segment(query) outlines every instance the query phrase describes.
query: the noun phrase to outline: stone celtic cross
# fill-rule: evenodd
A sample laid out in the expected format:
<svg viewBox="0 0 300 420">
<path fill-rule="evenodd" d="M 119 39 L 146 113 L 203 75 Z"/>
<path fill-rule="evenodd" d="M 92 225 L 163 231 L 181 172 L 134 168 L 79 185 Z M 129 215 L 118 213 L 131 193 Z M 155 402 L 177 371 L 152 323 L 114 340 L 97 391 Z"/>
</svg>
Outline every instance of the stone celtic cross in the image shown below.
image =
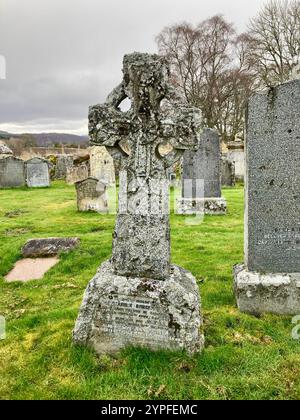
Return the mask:
<svg viewBox="0 0 300 420">
<path fill-rule="evenodd" d="M 201 118 L 200 109 L 170 103 L 169 68 L 164 58 L 154 55 L 134 53 L 125 56 L 123 65 L 124 81 L 110 94 L 105 104 L 91 107 L 89 111 L 89 132 L 92 145 L 105 146 L 114 159 L 119 159 L 121 168 L 120 177 L 119 210 L 114 235 L 112 265 L 117 275 L 142 277 L 163 280 L 170 276 L 170 243 L 168 177 L 167 171 L 175 162 L 181 158 L 185 150 L 196 150 L 199 142 Z M 119 105 L 127 98 L 131 101 L 131 109 L 127 112 L 122 112 Z M 161 153 L 164 145 L 168 146 L 168 153 Z"/>
<path fill-rule="evenodd" d="M 170 240 L 168 176 L 169 169 L 183 154 L 185 150 L 198 147 L 201 118 L 199 109 L 170 104 L 169 70 L 166 61 L 157 55 L 139 54 L 135 53 L 124 57 L 124 78 L 122 84 L 113 91 L 105 104 L 91 107 L 89 114 L 89 128 L 92 145 L 105 146 L 113 158 L 120 160 L 120 174 L 119 207 L 113 241 L 112 260 L 103 262 L 87 287 L 73 334 L 75 344 L 89 345 L 99 354 L 116 352 L 130 345 L 154 349 L 186 350 L 191 353 L 202 350 L 204 343 L 202 331 L 201 301 L 196 280 L 190 272 L 170 263 Z M 131 101 L 131 109 L 127 112 L 121 112 L 120 103 L 127 98 Z"/>
</svg>

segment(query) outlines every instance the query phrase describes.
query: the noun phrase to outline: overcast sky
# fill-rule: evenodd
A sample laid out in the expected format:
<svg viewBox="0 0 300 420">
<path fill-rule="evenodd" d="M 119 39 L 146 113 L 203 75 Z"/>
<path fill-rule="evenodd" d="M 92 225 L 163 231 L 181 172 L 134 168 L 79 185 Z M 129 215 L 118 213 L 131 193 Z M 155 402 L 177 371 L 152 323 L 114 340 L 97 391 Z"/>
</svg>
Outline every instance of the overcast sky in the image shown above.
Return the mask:
<svg viewBox="0 0 300 420">
<path fill-rule="evenodd" d="M 65 0 L 0 0 L 0 54 L 6 58 L 6 80 L 1 80 L 0 68 L 0 130 L 15 132 L 38 132 L 45 131 L 87 134 L 87 111 L 89 105 L 103 102 L 108 94 L 121 80 L 121 70 L 123 54 L 135 51 L 144 52 L 156 52 L 155 36 L 167 25 L 184 21 L 196 23 L 218 13 L 224 14 L 227 19 L 234 23 L 239 31 L 245 30 L 249 18 L 255 15 L 263 4 L 265 0 Z"/>
</svg>

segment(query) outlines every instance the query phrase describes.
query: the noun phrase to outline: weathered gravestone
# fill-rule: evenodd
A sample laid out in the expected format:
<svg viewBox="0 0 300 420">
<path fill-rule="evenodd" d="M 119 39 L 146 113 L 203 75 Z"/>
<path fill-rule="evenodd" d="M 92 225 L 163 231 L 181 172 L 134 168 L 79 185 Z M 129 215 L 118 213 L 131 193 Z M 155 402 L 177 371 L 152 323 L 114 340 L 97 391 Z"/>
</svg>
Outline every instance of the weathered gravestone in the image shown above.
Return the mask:
<svg viewBox="0 0 300 420">
<path fill-rule="evenodd" d="M 77 204 L 78 210 L 83 212 L 92 211 L 100 213 L 108 213 L 108 201 L 106 191 L 106 185 L 101 181 L 92 177 L 90 177 L 82 181 L 75 183 L 77 195 Z"/>
<path fill-rule="evenodd" d="M 50 186 L 49 164 L 47 160 L 40 158 L 36 157 L 29 160 L 25 163 L 26 174 L 26 178 L 27 186 L 31 188 L 48 187 Z"/>
<path fill-rule="evenodd" d="M 23 160 L 16 158 L 12 156 L 9 156 L 4 158 L 0 158 L 0 188 L 8 188 L 21 187 L 26 185 L 25 178 L 25 164 Z"/>
<path fill-rule="evenodd" d="M 225 214 L 227 209 L 226 200 L 221 197 L 221 158 L 220 141 L 217 131 L 207 128 L 202 131 L 199 149 L 196 151 L 187 150 L 184 154 L 183 161 L 182 194 L 182 198 L 178 204 L 180 213 L 186 213 L 199 212 L 203 211 L 207 214 Z M 204 191 L 196 187 L 201 181 L 204 182 Z"/>
<path fill-rule="evenodd" d="M 12 151 L 4 142 L 0 141 L 0 158 L 2 158 L 7 157 L 13 155 L 13 152 Z"/>
<path fill-rule="evenodd" d="M 73 156 L 69 155 L 58 155 L 56 160 L 55 173 L 55 179 L 60 180 L 66 180 L 67 176 L 68 169 L 71 169 L 73 166 Z"/>
<path fill-rule="evenodd" d="M 76 183 L 85 179 L 89 176 L 89 169 L 87 164 L 84 163 L 77 166 L 71 166 L 73 167 L 67 169 L 66 182 L 71 185 Z"/>
<path fill-rule="evenodd" d="M 108 152 L 105 147 L 94 146 L 90 148 L 90 168 L 91 176 L 98 179 L 104 183 L 109 186 L 115 184 L 116 181 L 115 176 L 115 171 L 113 159 L 111 155 Z"/>
<path fill-rule="evenodd" d="M 281 85 L 272 89 L 267 93 L 254 95 L 249 101 L 247 116 L 247 141 L 246 148 L 247 164 L 246 195 L 245 250 L 245 265 L 235 267 L 235 288 L 238 305 L 241 311 L 257 314 L 268 312 L 282 314 L 300 314 L 300 173 L 299 169 L 300 157 L 300 80 Z"/>
<path fill-rule="evenodd" d="M 89 128 L 91 141 L 95 145 L 106 146 L 111 155 L 121 160 L 119 207 L 113 242 L 113 254 L 111 260 L 104 263 L 88 286 L 74 331 L 74 343 L 92 346 L 99 353 L 115 352 L 128 345 L 146 346 L 152 349 L 185 349 L 190 352 L 200 351 L 203 346 L 203 337 L 201 333 L 200 297 L 195 278 L 188 272 L 179 267 L 170 264 L 170 239 L 168 183 L 167 171 L 183 154 L 185 149 L 193 149 L 197 147 L 201 118 L 199 110 L 195 108 L 175 106 L 168 112 L 163 112 L 160 107 L 161 102 L 169 93 L 169 72 L 167 64 L 163 58 L 153 55 L 135 53 L 124 57 L 124 79 L 122 84 L 113 91 L 104 105 L 97 105 L 89 109 Z M 174 149 L 166 156 L 161 156 L 158 151 L 160 143 L 169 142 Z M 118 107 L 127 96 L 132 102 L 132 108 L 123 114 Z M 125 140 L 129 143 L 131 152 L 127 154 L 120 146 L 120 142 Z"/>
<path fill-rule="evenodd" d="M 222 155 L 221 164 L 221 185 L 223 186 L 227 186 L 231 187 L 235 186 L 235 166 L 234 162 L 230 161 L 227 157 L 223 156 Z"/>
<path fill-rule="evenodd" d="M 63 252 L 65 253 L 71 251 L 77 247 L 80 243 L 80 239 L 76 237 L 66 238 L 52 237 L 50 238 L 37 238 L 28 240 L 22 249 L 22 254 L 24 258 L 28 258 L 49 257 L 55 256 Z"/>
</svg>

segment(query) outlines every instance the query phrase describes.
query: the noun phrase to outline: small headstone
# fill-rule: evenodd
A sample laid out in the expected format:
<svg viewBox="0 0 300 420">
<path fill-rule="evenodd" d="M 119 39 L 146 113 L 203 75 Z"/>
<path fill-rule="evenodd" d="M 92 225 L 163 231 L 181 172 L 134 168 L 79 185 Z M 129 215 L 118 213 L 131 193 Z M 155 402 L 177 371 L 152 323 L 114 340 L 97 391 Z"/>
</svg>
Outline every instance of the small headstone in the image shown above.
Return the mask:
<svg viewBox="0 0 300 420">
<path fill-rule="evenodd" d="M 47 160 L 40 158 L 36 157 L 31 159 L 26 162 L 26 178 L 27 186 L 31 188 L 45 187 L 49 187 L 50 183 L 49 164 Z"/>
<path fill-rule="evenodd" d="M 191 213 L 192 210 L 199 211 L 204 208 L 205 214 L 225 214 L 227 209 L 226 200 L 221 195 L 221 156 L 220 141 L 217 131 L 207 128 L 202 131 L 199 147 L 196 152 L 190 150 L 186 151 L 183 158 L 182 199 L 179 204 L 179 213 Z M 199 190 L 197 186 L 201 181 L 204 182 L 204 191 Z M 202 196 L 198 195 L 200 191 Z"/>
<path fill-rule="evenodd" d="M 103 182 L 109 186 L 115 184 L 116 181 L 115 176 L 115 169 L 113 159 L 111 155 L 110 155 L 105 147 L 94 146 L 90 148 L 90 168 L 91 176 Z"/>
<path fill-rule="evenodd" d="M 73 167 L 67 169 L 66 182 L 71 185 L 75 184 L 77 182 L 81 181 L 85 179 L 89 176 L 89 169 L 87 164 L 84 163 L 77 166 L 73 166 Z"/>
<path fill-rule="evenodd" d="M 108 201 L 106 191 L 106 185 L 102 182 L 95 178 L 90 177 L 82 181 L 75 183 L 77 195 L 77 204 L 78 210 L 83 212 L 92 211 L 99 213 L 108 213 Z"/>
<path fill-rule="evenodd" d="M 73 167 L 73 156 L 69 155 L 63 155 L 65 154 L 61 155 L 58 155 L 56 160 L 55 173 L 55 179 L 60 180 L 66 180 L 67 175 L 67 171 Z"/>
<path fill-rule="evenodd" d="M 12 156 L 7 156 L 9 157 L 0 158 L 0 188 L 8 188 L 21 187 L 26 185 L 25 176 L 25 164 L 23 160 L 16 158 Z"/>
<path fill-rule="evenodd" d="M 94 145 L 106 146 L 112 155 L 121 162 L 119 207 L 114 235 L 112 259 L 103 264 L 87 289 L 73 335 L 75 344 L 92 346 L 98 353 L 116 352 L 127 346 L 144 346 L 155 350 L 159 349 L 186 350 L 191 353 L 202 350 L 204 341 L 201 331 L 200 297 L 196 281 L 192 274 L 170 263 L 170 240 L 168 170 L 183 154 L 186 149 L 195 148 L 199 140 L 201 117 L 199 109 L 176 105 L 168 112 L 161 109 L 161 101 L 170 93 L 168 68 L 164 58 L 154 55 L 136 53 L 124 57 L 124 81 L 111 94 L 104 105 L 90 107 L 89 118 L 90 139 Z M 165 157 L 158 153 L 159 145 L 167 141 L 174 147 Z M 127 98 L 131 98 L 132 108 L 123 113 L 118 106 Z M 123 139 L 129 142 L 130 153 L 126 153 L 120 146 Z"/>
<path fill-rule="evenodd" d="M 227 157 L 223 156 L 221 162 L 221 170 L 222 174 L 221 179 L 222 186 L 226 186 L 231 187 L 235 186 L 235 164 L 228 159 Z"/>
<path fill-rule="evenodd" d="M 70 251 L 74 249 L 78 246 L 80 242 L 80 238 L 42 238 L 40 239 L 32 239 L 27 242 L 22 249 L 22 254 L 24 258 L 50 257 L 55 256 L 62 252 L 65 253 Z"/>
<path fill-rule="evenodd" d="M 283 314 L 300 314 L 300 174 L 299 170 L 300 154 L 300 80 L 295 80 L 272 89 L 267 93 L 253 95 L 249 102 L 247 116 L 247 154 L 246 207 L 245 238 L 245 266 L 237 266 L 235 270 L 235 284 L 238 306 L 243 311 L 258 314 L 268 312 Z"/>
</svg>

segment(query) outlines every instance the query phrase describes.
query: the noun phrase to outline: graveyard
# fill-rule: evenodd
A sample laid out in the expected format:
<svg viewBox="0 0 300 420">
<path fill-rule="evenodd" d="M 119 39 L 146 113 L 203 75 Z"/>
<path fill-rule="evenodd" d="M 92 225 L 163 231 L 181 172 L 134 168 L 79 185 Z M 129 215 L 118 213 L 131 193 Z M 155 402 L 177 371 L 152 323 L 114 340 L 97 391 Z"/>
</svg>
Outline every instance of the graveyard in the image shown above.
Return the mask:
<svg viewBox="0 0 300 420">
<path fill-rule="evenodd" d="M 9 324 L 9 336 L 0 344 L 0 393 L 2 398 L 17 399 L 240 399 L 298 399 L 300 394 L 299 372 L 300 360 L 299 343 L 291 338 L 291 317 L 265 315 L 258 318 L 242 313 L 237 309 L 232 285 L 232 266 L 243 260 L 243 186 L 223 189 L 223 196 L 227 199 L 228 212 L 226 216 L 206 216 L 202 224 L 188 227 L 184 222 L 184 216 L 171 214 L 172 250 L 172 260 L 194 273 L 201 292 L 206 342 L 206 347 L 203 353 L 191 357 L 185 353 L 164 351 L 152 352 L 146 349 L 126 349 L 116 356 L 97 356 L 90 349 L 72 346 L 72 332 L 87 282 L 95 273 L 99 265 L 111 255 L 111 238 L 116 216 L 77 212 L 75 189 L 57 180 L 52 189 L 30 190 L 26 188 L 0 191 L 1 211 L 0 273 L 1 289 L 0 302 L 1 312 L 6 314 Z M 20 256 L 20 250 L 28 239 L 51 236 L 66 237 L 80 236 L 81 242 L 80 247 L 69 254 L 61 255 L 59 264 L 46 274 L 42 281 L 25 283 L 6 283 L 3 278 Z"/>
<path fill-rule="evenodd" d="M 92 0 L 89 7 L 81 0 L 68 9 L 67 0 L 47 2 L 42 7 L 33 0 L 18 6 L 18 16 L 13 20 L 17 5 L 4 0 L 7 19 L 0 27 L 0 39 L 10 38 L 0 57 L 0 400 L 97 400 L 100 415 L 143 416 L 149 400 L 160 400 L 152 414 L 200 414 L 202 400 L 300 400 L 300 391 L 300 31 L 300 0 L 255 0 L 241 9 L 231 0 L 199 5 L 196 0 L 154 0 L 135 11 L 138 0 L 123 3 L 113 0 L 104 5 Z M 22 73 L 16 60 L 16 47 L 23 52 Z M 22 32 L 24 40 L 15 43 L 14 36 Z"/>
</svg>

